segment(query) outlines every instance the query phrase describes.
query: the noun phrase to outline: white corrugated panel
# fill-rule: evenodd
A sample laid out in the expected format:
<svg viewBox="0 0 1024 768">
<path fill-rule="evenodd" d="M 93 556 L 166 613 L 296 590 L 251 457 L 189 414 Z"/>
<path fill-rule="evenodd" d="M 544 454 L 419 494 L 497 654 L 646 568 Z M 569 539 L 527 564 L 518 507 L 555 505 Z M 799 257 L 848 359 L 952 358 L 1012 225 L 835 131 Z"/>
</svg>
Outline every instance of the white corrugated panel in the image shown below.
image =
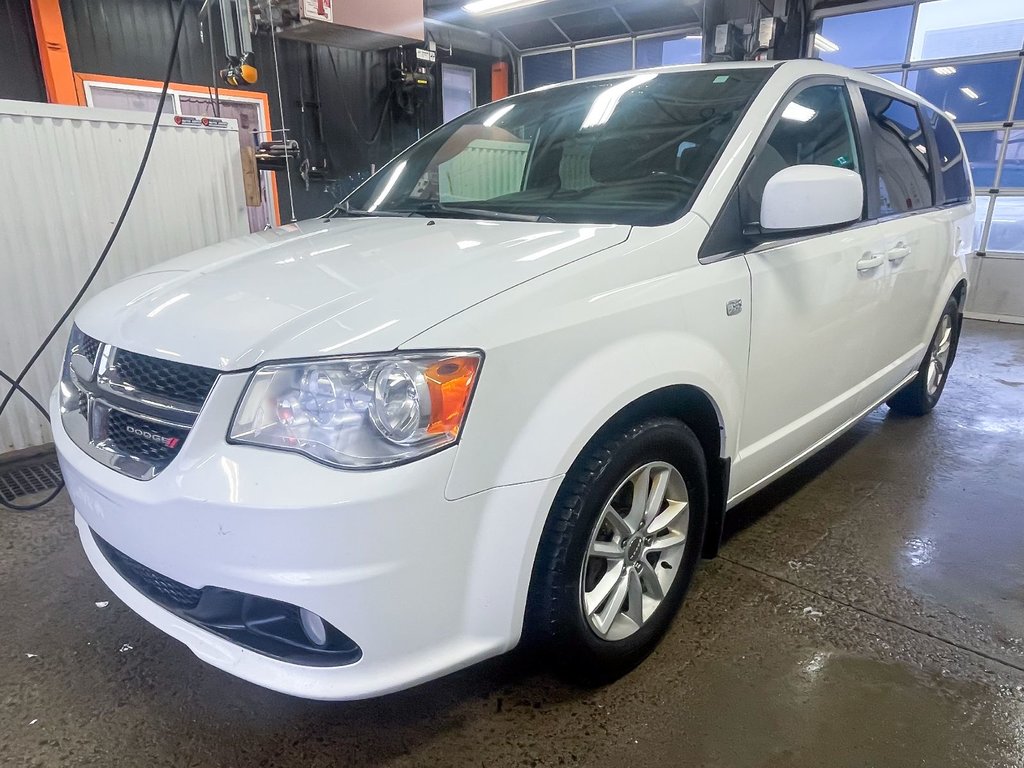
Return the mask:
<svg viewBox="0 0 1024 768">
<path fill-rule="evenodd" d="M 442 201 L 473 200 L 485 200 L 520 191 L 530 146 L 529 142 L 517 142 L 476 139 L 465 150 L 439 167 L 439 190 Z"/>
<path fill-rule="evenodd" d="M 0 181 L 0 369 L 15 377 L 80 286 L 101 252 L 128 193 L 144 149 L 152 119 L 135 112 L 70 107 L 0 100 L 0 151 L 4 161 Z M 248 232 L 237 129 L 233 120 L 227 129 L 177 126 L 168 116 L 162 121 L 144 179 L 120 234 L 89 296 L 137 271 L 199 247 Z M 45 421 L 18 394 L 0 420 L 0 453 L 42 444 L 52 439 Z M 24 382 L 27 389 L 45 404 L 56 381 L 68 333 L 65 327 Z M 0 398 L 9 386 L 0 379 Z"/>
</svg>

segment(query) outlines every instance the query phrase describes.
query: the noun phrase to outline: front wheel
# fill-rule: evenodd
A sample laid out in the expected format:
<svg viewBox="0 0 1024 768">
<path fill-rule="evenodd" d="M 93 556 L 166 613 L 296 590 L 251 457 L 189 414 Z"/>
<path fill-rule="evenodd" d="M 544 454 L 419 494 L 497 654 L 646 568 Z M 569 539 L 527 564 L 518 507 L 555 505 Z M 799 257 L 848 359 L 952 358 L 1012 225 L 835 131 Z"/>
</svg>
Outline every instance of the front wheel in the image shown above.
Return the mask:
<svg viewBox="0 0 1024 768">
<path fill-rule="evenodd" d="M 934 408 L 942 394 L 957 347 L 961 325 L 958 305 L 955 299 L 951 297 L 946 304 L 927 352 L 916 377 L 910 384 L 887 401 L 889 408 L 898 413 L 915 416 L 922 416 L 928 413 Z"/>
<path fill-rule="evenodd" d="M 559 670 L 580 682 L 601 683 L 620 677 L 649 655 L 668 627 L 686 593 L 700 556 L 707 518 L 707 472 L 703 451 L 693 432 L 679 420 L 656 417 L 609 434 L 578 460 L 564 481 L 547 522 L 535 564 L 526 632 L 544 643 L 547 658 L 555 661 Z"/>
</svg>

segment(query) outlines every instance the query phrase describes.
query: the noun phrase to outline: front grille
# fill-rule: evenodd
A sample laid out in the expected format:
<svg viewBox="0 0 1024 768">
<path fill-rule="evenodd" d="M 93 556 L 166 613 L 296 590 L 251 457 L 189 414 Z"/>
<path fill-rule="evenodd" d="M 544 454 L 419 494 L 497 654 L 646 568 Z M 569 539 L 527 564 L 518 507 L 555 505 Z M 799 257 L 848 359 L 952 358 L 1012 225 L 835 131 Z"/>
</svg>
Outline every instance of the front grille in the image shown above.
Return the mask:
<svg viewBox="0 0 1024 768">
<path fill-rule="evenodd" d="M 99 342 L 95 339 L 83 334 L 80 342 L 78 346 L 78 352 L 87 358 L 90 363 L 95 363 L 99 347 Z"/>
<path fill-rule="evenodd" d="M 215 370 L 163 360 L 136 353 L 121 350 L 116 355 L 114 367 L 124 383 L 142 392 L 163 396 L 198 408 L 203 404 L 219 374 Z"/>
<path fill-rule="evenodd" d="M 127 456 L 147 460 L 160 469 L 164 469 L 177 454 L 188 434 L 187 430 L 156 424 L 116 410 L 111 410 L 108 417 L 107 436 L 108 446 Z"/>
<path fill-rule="evenodd" d="M 61 400 L 62 422 L 70 438 L 94 459 L 123 474 L 142 480 L 150 480 L 166 468 L 180 451 L 219 375 L 216 370 L 163 360 L 117 348 L 87 336 L 75 326 L 69 346 L 68 364 L 62 373 Z M 86 357 L 92 364 L 91 371 L 81 358 Z"/>
<path fill-rule="evenodd" d="M 199 603 L 202 592 L 198 590 L 166 577 L 134 560 L 113 547 L 94 533 L 94 541 L 113 568 L 132 586 L 158 605 L 168 609 L 187 610 L 194 609 Z"/>
</svg>

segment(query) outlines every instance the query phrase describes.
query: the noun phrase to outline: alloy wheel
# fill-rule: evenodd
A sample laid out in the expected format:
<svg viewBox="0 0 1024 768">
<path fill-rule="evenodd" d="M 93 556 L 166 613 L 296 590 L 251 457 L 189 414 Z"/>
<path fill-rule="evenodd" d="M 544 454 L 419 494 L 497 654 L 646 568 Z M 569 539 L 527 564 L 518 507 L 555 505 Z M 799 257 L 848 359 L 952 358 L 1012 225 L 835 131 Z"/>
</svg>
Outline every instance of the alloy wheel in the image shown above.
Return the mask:
<svg viewBox="0 0 1024 768">
<path fill-rule="evenodd" d="M 639 467 L 624 479 L 606 502 L 591 534 L 582 567 L 580 596 L 582 612 L 589 626 L 600 638 L 611 641 L 621 640 L 637 632 L 657 610 L 677 577 L 685 549 L 690 515 L 688 493 L 682 476 L 676 468 L 664 462 L 652 462 Z"/>
<path fill-rule="evenodd" d="M 944 314 L 941 320 L 931 347 L 927 375 L 926 386 L 929 397 L 934 396 L 941 386 L 947 373 L 952 344 L 953 332 L 952 317 L 948 314 Z"/>
</svg>

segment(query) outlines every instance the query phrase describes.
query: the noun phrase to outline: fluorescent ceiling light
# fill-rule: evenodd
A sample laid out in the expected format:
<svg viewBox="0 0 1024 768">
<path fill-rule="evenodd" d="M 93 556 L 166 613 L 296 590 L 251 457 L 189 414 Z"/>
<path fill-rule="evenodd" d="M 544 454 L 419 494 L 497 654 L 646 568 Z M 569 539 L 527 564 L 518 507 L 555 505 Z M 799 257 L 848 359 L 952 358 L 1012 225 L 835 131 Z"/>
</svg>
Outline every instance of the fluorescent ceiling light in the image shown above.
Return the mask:
<svg viewBox="0 0 1024 768">
<path fill-rule="evenodd" d="M 937 74 L 946 76 L 954 74 L 958 71 L 954 66 L 940 66 L 938 67 L 934 67 L 933 70 Z"/>
<path fill-rule="evenodd" d="M 606 89 L 596 97 L 580 129 L 588 129 L 606 124 L 611 118 L 624 95 L 631 90 L 656 78 L 658 74 L 648 73 L 631 78 Z"/>
<path fill-rule="evenodd" d="M 947 110 L 943 113 L 951 120 L 957 120 L 957 115 Z"/>
<path fill-rule="evenodd" d="M 915 145 L 916 149 L 923 154 L 927 154 L 927 150 L 925 146 L 922 144 L 919 144 Z"/>
<path fill-rule="evenodd" d="M 814 39 L 814 47 L 820 51 L 827 53 L 834 53 L 839 51 L 840 47 L 832 41 L 819 34 L 815 34 Z"/>
<path fill-rule="evenodd" d="M 536 4 L 548 1 L 546 0 L 475 0 L 464 5 L 463 10 L 469 13 L 478 14 L 484 14 L 505 11 Z"/>
<path fill-rule="evenodd" d="M 515 108 L 516 104 L 509 104 L 511 105 L 506 105 L 496 110 L 485 119 L 482 124 L 485 127 L 492 127 Z"/>
<path fill-rule="evenodd" d="M 971 88 L 966 86 L 960 88 L 960 91 L 966 96 L 971 99 L 975 100 L 979 98 L 979 94 Z"/>
<path fill-rule="evenodd" d="M 782 114 L 783 119 L 791 120 L 803 123 L 810 122 L 817 114 L 816 110 L 807 107 L 791 101 L 784 110 Z"/>
</svg>

